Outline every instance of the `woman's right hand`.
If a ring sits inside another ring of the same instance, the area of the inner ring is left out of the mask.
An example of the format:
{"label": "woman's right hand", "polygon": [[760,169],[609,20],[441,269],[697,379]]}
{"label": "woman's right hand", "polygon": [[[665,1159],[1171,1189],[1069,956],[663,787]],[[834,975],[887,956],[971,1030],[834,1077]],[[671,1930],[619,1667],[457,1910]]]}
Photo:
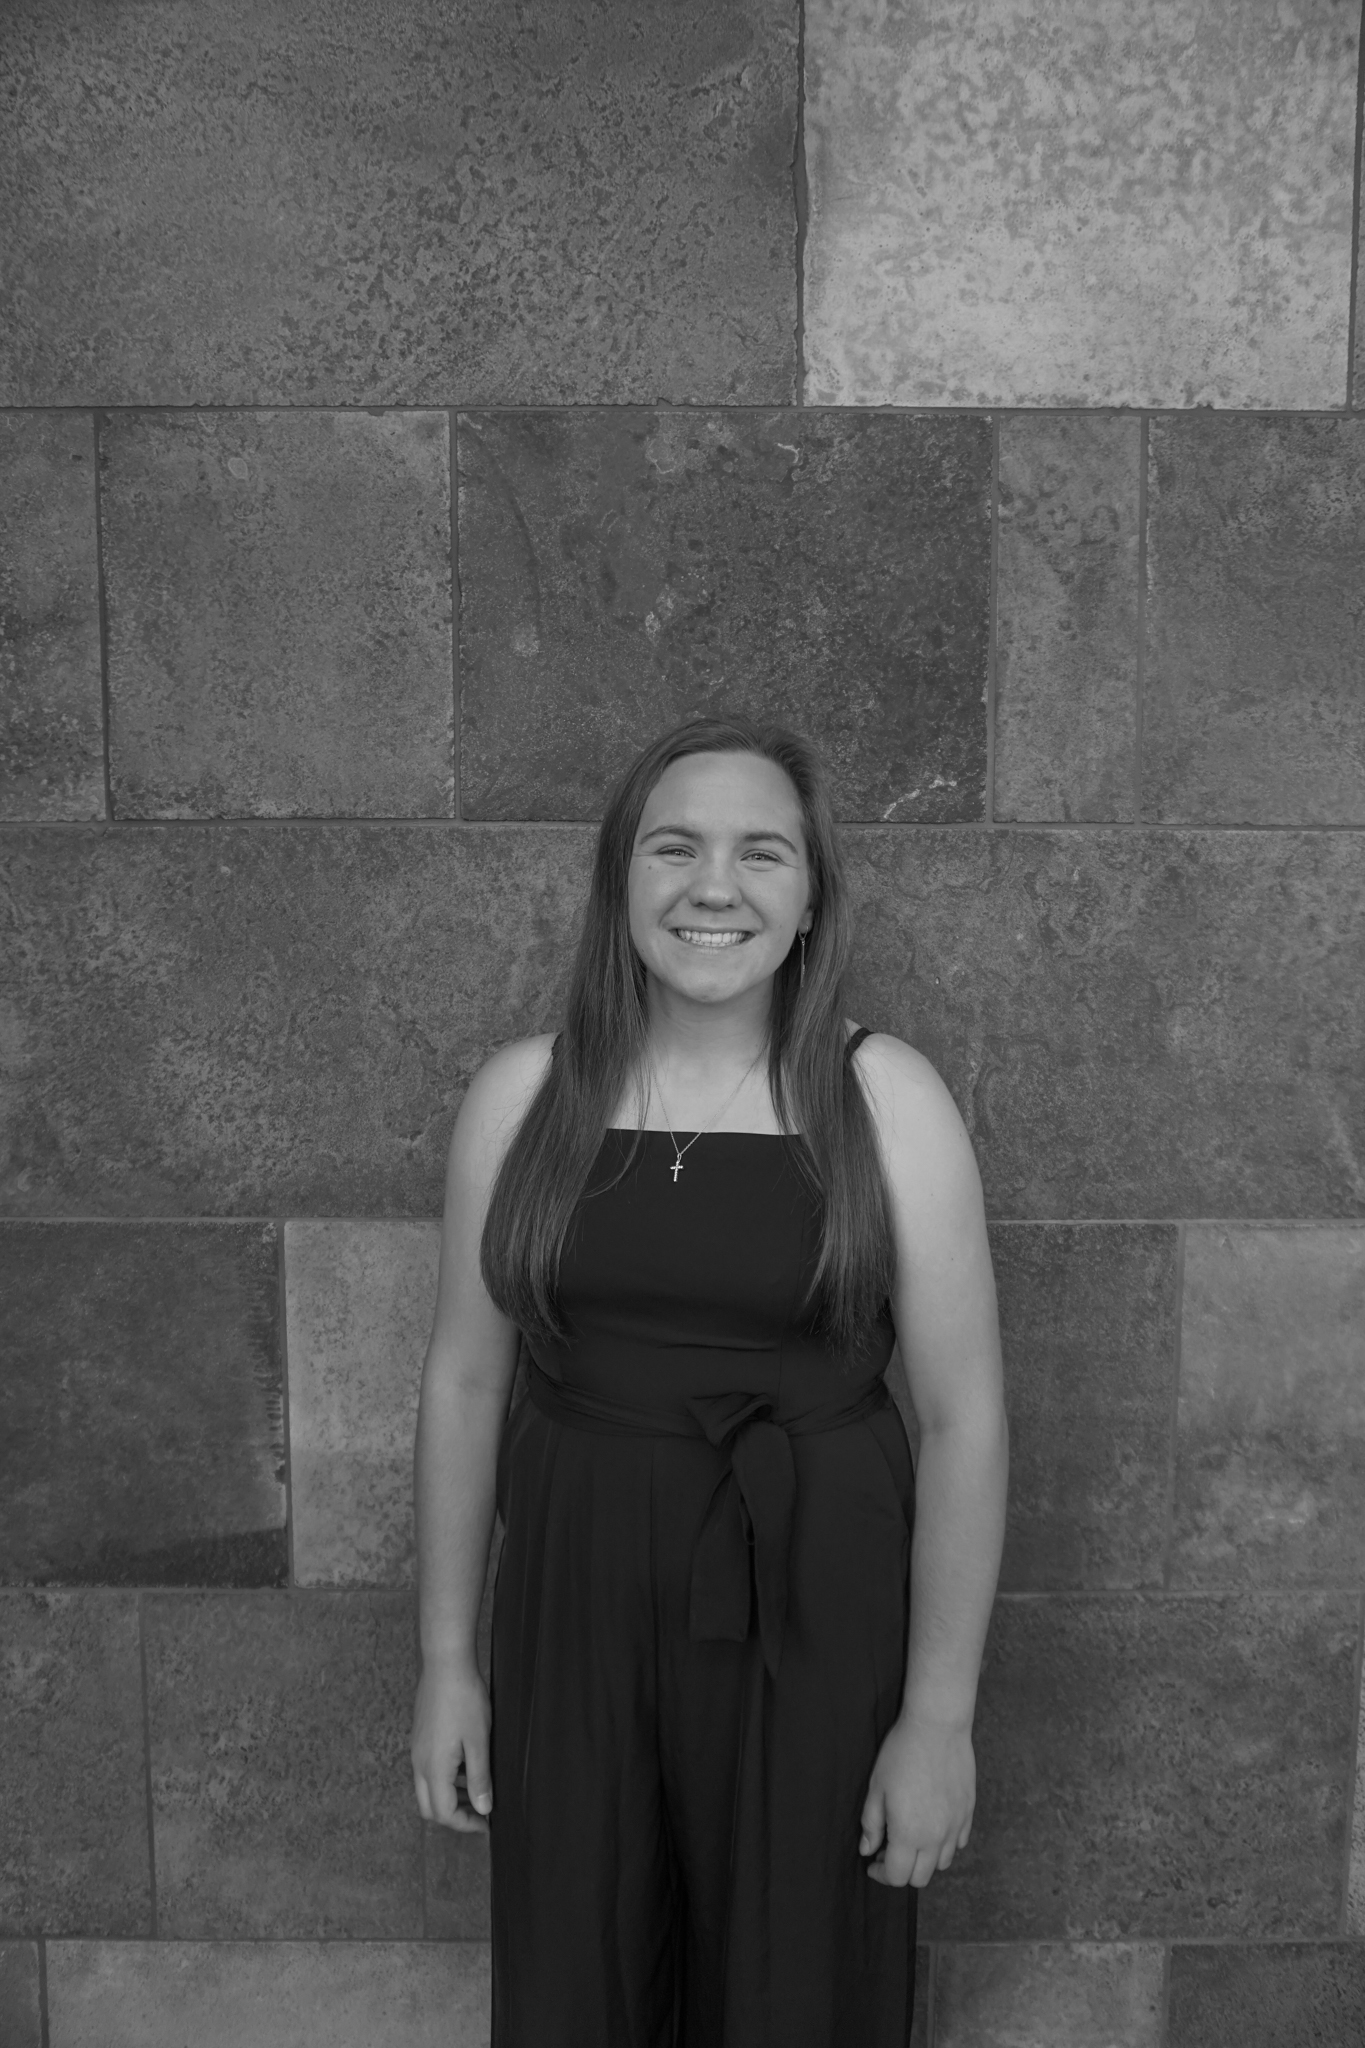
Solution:
{"label": "woman's right hand", "polygon": [[[491,1706],[484,1681],[473,1663],[446,1664],[424,1658],[415,1704],[411,1744],[411,1755],[417,1801],[422,1818],[463,1832],[487,1832],[492,1804],[490,1757]],[[463,1765],[470,1805],[461,1804],[456,1778]]]}

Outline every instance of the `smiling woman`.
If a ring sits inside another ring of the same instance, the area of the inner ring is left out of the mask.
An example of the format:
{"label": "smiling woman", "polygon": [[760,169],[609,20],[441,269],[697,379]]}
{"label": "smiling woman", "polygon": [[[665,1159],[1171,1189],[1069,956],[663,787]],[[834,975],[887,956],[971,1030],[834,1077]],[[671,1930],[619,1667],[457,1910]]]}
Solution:
{"label": "smiling woman", "polygon": [[[970,1722],[1002,1538],[1006,1448],[993,1289],[976,1163],[951,1099],[927,1063],[902,1042],[855,1027],[842,1008],[851,933],[839,851],[817,757],[797,736],[741,721],[695,721],[650,746],[613,793],[602,826],[563,1033],[504,1047],[475,1078],[452,1139],[436,1318],[424,1373],[416,1453],[423,1664],[411,1753],[423,1815],[492,1832],[494,2048],[667,2043],[669,2047],[904,2048],[913,1998],[916,1893],[968,1838],[975,1794]],[[506,1524],[495,1589],[490,1687],[479,1678],[473,1640],[495,1506]],[[897,1340],[922,1430],[918,1473],[884,1376]],[[529,1398],[506,1420],[521,1341],[530,1345]]]}

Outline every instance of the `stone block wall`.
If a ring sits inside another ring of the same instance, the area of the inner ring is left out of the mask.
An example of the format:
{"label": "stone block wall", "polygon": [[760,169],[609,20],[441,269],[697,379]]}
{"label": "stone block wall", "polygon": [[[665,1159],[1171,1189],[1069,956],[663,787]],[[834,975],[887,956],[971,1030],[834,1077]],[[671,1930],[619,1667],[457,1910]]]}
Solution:
{"label": "stone block wall", "polygon": [[1365,340],[1357,308],[1361,11],[1355,0],[527,0],[10,1],[1,18],[0,308],[0,1356],[0,2038],[18,2048],[487,2041],[487,1851],[419,1824],[405,1751],[415,1662],[409,1467],[416,1386],[432,1306],[443,1151],[467,1078],[496,1043],[555,1023],[602,791],[638,742],[688,712],[744,707],[807,729],[829,755],[860,909],[856,1016],[918,1043],[945,1073],[975,1140],[991,1212],[1015,1452],[1007,1553],[983,1674],[973,1843],[925,1892],[918,2048],[1257,2048],[1359,2044],[1365,2009]]}

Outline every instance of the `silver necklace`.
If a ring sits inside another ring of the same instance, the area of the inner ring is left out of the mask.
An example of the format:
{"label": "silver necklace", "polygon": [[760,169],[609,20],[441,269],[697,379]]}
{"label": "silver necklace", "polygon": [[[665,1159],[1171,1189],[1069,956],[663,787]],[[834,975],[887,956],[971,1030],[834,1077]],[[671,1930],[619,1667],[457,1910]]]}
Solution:
{"label": "silver necklace", "polygon": [[675,1187],[683,1167],[683,1155],[700,1136],[704,1135],[733,1102],[762,1056],[763,1050],[761,1047],[731,1093],[707,1122],[680,1148],[670,1125],[660,1083],[651,1057],[650,1066],[651,1085],[659,1093],[660,1105],[675,1153],[675,1159],[670,1169]]}

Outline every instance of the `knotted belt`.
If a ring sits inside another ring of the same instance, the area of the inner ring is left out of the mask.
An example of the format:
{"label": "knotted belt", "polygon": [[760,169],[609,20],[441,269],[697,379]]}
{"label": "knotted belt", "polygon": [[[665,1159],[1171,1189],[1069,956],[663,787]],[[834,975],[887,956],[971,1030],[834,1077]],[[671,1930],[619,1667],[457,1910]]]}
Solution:
{"label": "knotted belt", "polygon": [[739,1393],[692,1397],[684,1403],[685,1412],[634,1408],[554,1381],[532,1360],[529,1371],[528,1394],[546,1414],[565,1424],[606,1434],[703,1436],[727,1455],[726,1466],[712,1491],[693,1550],[689,1594],[689,1633],[692,1640],[747,1640],[751,1616],[751,1585],[756,1588],[760,1639],[767,1671],[777,1676],[788,1604],[788,1561],[796,1495],[795,1468],[789,1438],[847,1426],[893,1404],[889,1390],[880,1376],[865,1386],[854,1400],[836,1411],[820,1410],[783,1423],[772,1419],[773,1395]]}

